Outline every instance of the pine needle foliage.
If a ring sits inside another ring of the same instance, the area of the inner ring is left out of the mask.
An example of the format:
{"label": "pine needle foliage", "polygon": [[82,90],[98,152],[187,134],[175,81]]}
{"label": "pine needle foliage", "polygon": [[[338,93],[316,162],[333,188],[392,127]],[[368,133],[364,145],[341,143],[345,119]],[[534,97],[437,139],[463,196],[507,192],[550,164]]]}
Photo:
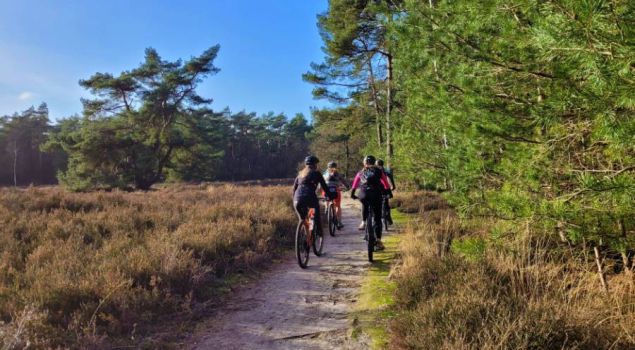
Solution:
{"label": "pine needle foliage", "polygon": [[406,110],[395,133],[399,163],[411,178],[449,190],[449,199],[465,214],[493,216],[507,222],[525,223],[547,230],[559,229],[573,241],[585,239],[611,244],[624,250],[634,244],[627,232],[635,228],[635,216],[632,210],[635,203],[635,118],[635,25],[635,11],[630,1],[442,1],[424,2],[411,0],[404,3],[402,15],[392,29],[397,40],[395,71]]}

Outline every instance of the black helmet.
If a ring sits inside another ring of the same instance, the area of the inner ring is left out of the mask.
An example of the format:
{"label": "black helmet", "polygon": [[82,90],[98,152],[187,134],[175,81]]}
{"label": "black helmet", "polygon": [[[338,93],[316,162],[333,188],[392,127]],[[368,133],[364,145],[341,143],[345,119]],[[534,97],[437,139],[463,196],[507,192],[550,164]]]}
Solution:
{"label": "black helmet", "polygon": [[376,159],[375,158],[375,157],[371,155],[366,155],[364,159],[364,164],[371,164],[371,165],[375,164]]}
{"label": "black helmet", "polygon": [[329,168],[337,168],[337,163],[333,161],[332,161],[328,163],[327,166]]}
{"label": "black helmet", "polygon": [[316,156],[310,155],[305,158],[305,165],[315,165],[320,162],[319,161],[319,160]]}
{"label": "black helmet", "polygon": [[377,159],[375,163],[375,165],[382,167],[384,166],[384,161],[381,159]]}

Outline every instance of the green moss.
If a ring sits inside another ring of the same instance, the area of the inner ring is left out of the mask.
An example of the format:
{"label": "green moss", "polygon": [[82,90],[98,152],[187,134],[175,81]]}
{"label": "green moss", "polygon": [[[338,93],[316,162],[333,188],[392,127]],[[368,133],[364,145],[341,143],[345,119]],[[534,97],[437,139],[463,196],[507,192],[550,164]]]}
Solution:
{"label": "green moss", "polygon": [[394,225],[401,226],[405,224],[410,220],[411,216],[411,215],[406,214],[394,209],[392,211],[391,209],[391,214],[393,221]]}
{"label": "green moss", "polygon": [[[356,337],[363,333],[371,338],[371,349],[383,349],[387,347],[389,338],[387,329],[390,319],[396,315],[393,309],[394,299],[395,283],[389,280],[389,276],[392,264],[395,258],[400,240],[399,234],[393,232],[385,236],[383,240],[386,247],[384,251],[374,253],[374,261],[362,283],[358,302],[353,313],[353,337]],[[401,214],[397,216],[393,216],[394,223],[403,222],[408,218],[405,215]]]}

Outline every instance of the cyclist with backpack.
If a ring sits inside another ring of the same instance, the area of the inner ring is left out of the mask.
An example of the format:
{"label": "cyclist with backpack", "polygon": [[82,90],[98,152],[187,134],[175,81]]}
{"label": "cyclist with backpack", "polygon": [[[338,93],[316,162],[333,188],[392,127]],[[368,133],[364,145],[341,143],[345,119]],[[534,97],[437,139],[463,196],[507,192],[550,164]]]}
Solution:
{"label": "cyclist with backpack", "polygon": [[388,179],[391,188],[388,194],[384,198],[384,205],[387,210],[386,215],[386,219],[389,225],[393,224],[390,212],[389,198],[392,198],[392,191],[394,191],[396,187],[393,174],[390,168],[384,167],[384,161],[378,158],[375,165],[381,169],[386,175]]}
{"label": "cyclist with backpack", "polygon": [[[320,214],[319,201],[316,192],[318,184],[323,190],[327,190],[328,188],[323,176],[317,169],[317,165],[320,161],[316,156],[311,155],[305,158],[305,167],[299,173],[294,182],[293,189],[293,202],[295,211],[301,220],[305,220],[308,214],[309,208],[314,208],[315,221],[318,232],[322,233]],[[326,191],[326,197],[331,199],[332,195]]]}
{"label": "cyclist with backpack", "polygon": [[335,198],[333,199],[333,203],[335,210],[335,214],[337,217],[338,229],[342,229],[344,225],[342,224],[341,215],[341,186],[348,188],[349,186],[344,176],[339,173],[337,169],[337,162],[332,161],[327,164],[327,170],[324,174],[325,182],[326,180],[328,190],[331,194],[335,194]]}
{"label": "cyclist with backpack", "polygon": [[[355,200],[359,198],[362,203],[363,207],[362,215],[363,219],[360,229],[364,230],[366,219],[369,215],[373,215],[374,219],[374,225],[373,229],[377,240],[376,249],[381,250],[385,248],[381,240],[382,232],[381,216],[382,214],[382,200],[383,196],[390,188],[386,174],[379,168],[375,164],[376,159],[373,155],[369,155],[364,158],[364,168],[357,173],[352,185],[351,198]],[[359,190],[359,196],[355,195],[357,190]],[[369,207],[372,207],[372,213],[369,212]]]}

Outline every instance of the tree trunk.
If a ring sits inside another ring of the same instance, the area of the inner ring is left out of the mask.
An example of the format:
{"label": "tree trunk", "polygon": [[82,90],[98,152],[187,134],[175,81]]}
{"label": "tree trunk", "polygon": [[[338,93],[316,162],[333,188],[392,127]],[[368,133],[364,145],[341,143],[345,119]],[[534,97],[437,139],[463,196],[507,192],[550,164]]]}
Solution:
{"label": "tree trunk", "polygon": [[608,293],[608,287],[604,273],[599,249],[597,245],[595,245],[593,249],[594,249],[595,260],[598,272],[598,276],[600,280],[601,285],[605,293]]}
{"label": "tree trunk", "polygon": [[42,185],[44,182],[44,173],[42,167],[42,161],[43,163],[42,156],[42,152],[38,150],[37,149],[38,159],[38,180],[40,185]]}
{"label": "tree trunk", "polygon": [[383,143],[383,140],[381,124],[381,111],[379,107],[378,96],[377,90],[375,84],[374,72],[372,66],[371,60],[369,58],[368,62],[369,74],[369,83],[370,87],[376,114],[376,127],[378,147],[381,148]]}
{"label": "tree trunk", "polygon": [[17,187],[17,161],[18,155],[17,140],[14,140],[14,147],[13,151],[14,155],[13,168],[13,174],[14,186]]}
{"label": "tree trunk", "polygon": [[[624,271],[631,273],[633,272],[632,265],[633,265],[630,258],[628,254],[627,248],[623,248],[621,252],[620,252],[622,259],[624,267]],[[626,239],[627,237],[627,232],[623,218],[622,218],[618,221],[618,225],[620,229],[623,239],[627,240]]]}
{"label": "tree trunk", "polygon": [[348,140],[347,138],[344,142],[345,146],[346,161],[345,162],[345,170],[346,178],[349,178],[350,174],[349,175],[350,167],[349,160],[350,156],[350,152]]}
{"label": "tree trunk", "polygon": [[386,106],[386,160],[389,164],[393,155],[393,150],[391,130],[392,96],[393,67],[393,60],[392,55],[387,55],[387,71]]}
{"label": "tree trunk", "polygon": [[[444,185],[447,191],[452,189],[452,182],[447,176],[444,176]],[[445,132],[443,132],[442,139],[443,143],[443,147],[446,152],[448,148],[449,148],[447,138],[447,136]]]}

